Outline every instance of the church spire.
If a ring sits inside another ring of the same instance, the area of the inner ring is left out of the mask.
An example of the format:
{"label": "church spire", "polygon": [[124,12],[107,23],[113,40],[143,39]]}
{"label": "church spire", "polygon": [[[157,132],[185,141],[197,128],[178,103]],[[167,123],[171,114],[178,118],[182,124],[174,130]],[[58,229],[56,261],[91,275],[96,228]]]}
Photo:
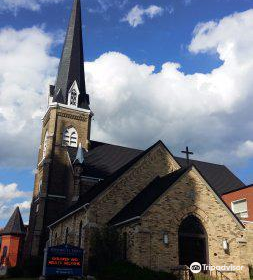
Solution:
{"label": "church spire", "polygon": [[[89,109],[89,97],[86,93],[84,73],[83,45],[82,34],[82,30],[81,7],[80,0],[74,0],[73,7],[65,40],[61,58],[58,71],[58,74],[55,86],[50,94],[53,95],[53,101],[56,102],[65,104],[74,105],[81,108]],[[72,90],[74,92],[73,96],[70,96]]]}

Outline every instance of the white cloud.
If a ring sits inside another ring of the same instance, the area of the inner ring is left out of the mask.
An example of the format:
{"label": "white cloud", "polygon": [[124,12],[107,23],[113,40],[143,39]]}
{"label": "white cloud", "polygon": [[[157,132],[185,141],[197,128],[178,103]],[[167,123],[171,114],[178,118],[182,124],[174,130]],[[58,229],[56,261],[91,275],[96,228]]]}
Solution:
{"label": "white cloud", "polygon": [[135,63],[125,56],[118,53],[108,53],[88,64],[86,68],[89,90],[95,114],[95,122],[93,126],[94,135],[98,135],[104,139],[129,145],[147,146],[158,139],[162,139],[175,151],[179,151],[187,144],[191,146],[196,155],[207,160],[214,160],[222,163],[231,164],[238,161],[237,148],[243,141],[252,140],[253,122],[251,105],[249,101],[253,98],[253,81],[252,77],[253,69],[253,41],[253,9],[245,12],[231,15],[218,22],[209,22],[200,24],[195,30],[189,48],[192,54],[213,52],[217,52],[223,64],[209,73],[205,74],[198,73],[186,75],[180,69],[180,64],[168,62],[164,64],[160,72],[154,73],[154,66],[142,65]]}
{"label": "white cloud", "polygon": [[[94,61],[85,63],[88,93],[90,93],[92,109],[95,113],[95,120],[92,124],[92,139],[145,148],[161,138],[174,153],[178,153],[187,143],[199,158],[229,164],[237,164],[253,156],[253,122],[251,100],[253,100],[253,9],[245,12],[234,14],[219,21],[199,24],[195,29],[189,49],[193,54],[212,52],[217,52],[223,64],[209,73],[184,74],[177,63],[165,62],[160,72],[154,72],[154,66],[136,63],[123,54],[114,52],[106,53]],[[51,34],[47,34],[40,28],[34,27],[29,29],[15,30],[10,28],[0,30],[0,166],[20,166],[31,167],[36,160],[41,129],[41,116],[45,110],[49,83],[53,83],[58,62],[57,58],[50,56],[50,51],[54,41]],[[19,189],[16,184],[0,186],[0,219],[8,218],[16,203],[16,198],[22,199],[21,206],[27,218],[29,200],[26,193]]]}
{"label": "white cloud", "polygon": [[189,6],[192,2],[192,0],[183,0],[183,3],[187,6]]}
{"label": "white cloud", "polygon": [[30,208],[30,200],[26,200],[21,202],[15,202],[18,200],[26,198],[26,199],[30,199],[31,197],[31,192],[25,192],[19,189],[17,184],[13,183],[5,185],[0,183],[0,225],[3,220],[4,220],[9,218],[13,212],[16,207],[19,206],[22,214],[27,221]]}
{"label": "white cloud", "polygon": [[128,2],[128,0],[98,0],[93,2],[93,6],[95,3],[95,7],[92,7],[88,8],[88,11],[91,13],[106,13],[110,8],[115,7],[113,8],[123,9]]}
{"label": "white cloud", "polygon": [[[253,60],[249,59],[253,56],[253,9],[245,12],[232,15],[217,22],[202,23],[195,29],[189,49],[192,53],[209,52],[217,52],[223,62],[221,66],[206,74],[197,73],[193,74],[184,74],[177,63],[165,62],[160,72],[154,72],[154,66],[136,63],[126,56],[119,53],[107,53],[92,62],[87,62],[85,66],[88,92],[90,93],[92,109],[95,113],[95,120],[92,124],[92,135],[94,139],[145,148],[159,139],[163,140],[173,152],[178,153],[187,143],[199,158],[230,164],[243,159],[240,152],[240,146],[247,141],[253,141],[253,120],[251,115],[252,111],[250,101],[253,97]],[[35,162],[38,150],[41,126],[40,117],[46,106],[46,95],[49,83],[54,81],[58,59],[49,55],[50,48],[53,44],[52,35],[47,34],[41,29],[35,27],[22,30],[5,29],[0,31],[0,60],[4,62],[0,66],[0,146],[0,166],[24,166],[29,167]]]}
{"label": "white cloud", "polygon": [[164,11],[165,10],[161,7],[155,5],[151,5],[147,8],[145,9],[142,7],[138,5],[135,5],[122,20],[128,22],[132,27],[136,27],[139,25],[144,23],[145,17],[152,19],[153,18],[156,16],[161,16]]}
{"label": "white cloud", "polygon": [[246,141],[240,145],[239,145],[237,150],[236,153],[238,157],[245,158],[249,158],[253,157],[253,141],[249,140]]}
{"label": "white cloud", "polygon": [[31,193],[22,191],[17,188],[17,184],[15,183],[10,184],[6,185],[4,185],[0,183],[0,203],[3,202],[9,201],[14,199],[22,197],[26,197],[30,195],[30,194]]}
{"label": "white cloud", "polygon": [[29,215],[30,211],[31,202],[29,201],[22,201],[24,202],[13,204],[5,204],[7,203],[1,204],[0,202],[0,225],[4,226],[8,220],[11,216],[17,206],[19,206],[23,221],[26,224],[28,224]]}
{"label": "white cloud", "polygon": [[36,11],[40,10],[42,4],[51,3],[57,3],[62,1],[64,0],[1,0],[0,11],[7,11],[5,10],[13,11],[15,14],[20,8],[24,9],[33,10],[31,11]]}
{"label": "white cloud", "polygon": [[35,152],[38,147],[40,134],[41,122],[41,117],[46,107],[47,99],[47,95],[49,83],[54,81],[58,59],[54,58],[49,55],[50,47],[53,43],[53,39],[51,35],[45,34],[43,30],[34,26],[33,28],[24,29],[19,31],[9,28],[0,30],[0,131],[1,139],[0,160],[0,164],[6,166],[11,162],[18,166],[30,166],[31,162],[35,162],[36,157]]}

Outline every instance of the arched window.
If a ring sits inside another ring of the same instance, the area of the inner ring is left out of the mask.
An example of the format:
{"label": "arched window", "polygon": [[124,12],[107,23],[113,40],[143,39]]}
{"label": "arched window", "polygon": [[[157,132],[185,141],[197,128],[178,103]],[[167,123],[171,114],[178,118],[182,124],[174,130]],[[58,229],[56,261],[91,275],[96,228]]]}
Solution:
{"label": "arched window", "polygon": [[64,243],[67,244],[68,242],[69,232],[69,228],[67,227],[65,231],[65,239]]}
{"label": "arched window", "polygon": [[75,89],[71,89],[73,90],[68,94],[70,94],[69,103],[69,105],[76,106],[77,106],[77,101],[78,95]]}
{"label": "arched window", "polygon": [[64,147],[65,146],[77,147],[78,139],[78,135],[76,131],[73,127],[69,127],[71,128],[67,128],[64,132],[63,135],[63,139],[62,143]]}
{"label": "arched window", "polygon": [[44,138],[43,149],[43,160],[45,158],[47,150],[48,140],[48,131],[47,131]]}
{"label": "arched window", "polygon": [[2,257],[5,258],[7,255],[8,247],[6,246],[4,246],[3,249]]}
{"label": "arched window", "polygon": [[42,192],[42,180],[40,180],[39,183],[39,187],[38,194],[40,195]]}
{"label": "arched window", "polygon": [[83,225],[82,220],[79,225],[79,229],[78,240],[78,247],[81,247],[82,237],[83,229]]}

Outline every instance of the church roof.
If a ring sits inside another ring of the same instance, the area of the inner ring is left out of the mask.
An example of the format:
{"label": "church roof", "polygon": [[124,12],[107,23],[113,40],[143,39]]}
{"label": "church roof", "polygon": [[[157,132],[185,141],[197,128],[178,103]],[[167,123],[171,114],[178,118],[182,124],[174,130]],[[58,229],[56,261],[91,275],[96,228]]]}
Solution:
{"label": "church roof", "polygon": [[[127,167],[131,161],[138,156],[143,155],[143,151],[135,149],[114,145],[95,141],[91,141],[91,146],[88,152],[84,151],[84,159],[86,168],[84,172],[86,176],[104,179],[117,171],[117,175],[123,166]],[[205,177],[219,195],[239,189],[245,186],[243,182],[230,171],[226,166],[222,165],[194,160],[190,160],[190,164],[195,165]],[[174,157],[175,159],[181,167],[187,167],[187,163],[186,159],[178,157]],[[77,152],[77,148],[68,148],[71,161],[73,162]]]}
{"label": "church roof", "polygon": [[[130,222],[140,218],[140,217],[157,199],[177,181],[182,175],[186,173],[193,168],[195,168],[208,184],[212,187],[208,181],[195,165],[192,165],[187,168],[182,168],[169,174],[162,177],[159,176],[157,177],[135,197],[109,221],[109,225],[118,225],[122,223]],[[218,194],[215,189],[213,189],[214,193],[219,197],[221,202],[227,210],[242,227],[244,226],[236,215],[232,211]]]}
{"label": "church roof", "polygon": [[26,231],[19,208],[20,207],[16,207],[15,211],[13,213],[8,222],[4,228],[1,232],[1,235],[21,235],[26,233]]}
{"label": "church roof", "polygon": [[131,201],[118,213],[113,217],[109,223],[111,225],[115,225],[124,221],[126,221],[136,217],[140,217],[141,214],[157,199],[173,184],[188,170],[186,168],[182,168],[178,170],[167,175],[163,177],[158,176]]}
{"label": "church roof", "polygon": [[[234,191],[241,188],[245,186],[245,184],[229,170],[226,166],[212,163],[204,162],[196,160],[190,160],[190,164],[196,166],[201,173],[207,180],[210,185],[220,196],[228,192]],[[176,157],[175,158],[177,161],[182,167],[186,167],[187,163],[186,159],[182,158]]]}
{"label": "church roof", "polygon": [[[117,146],[112,145],[99,142],[91,141],[91,148],[94,144],[102,147],[103,147],[107,150],[105,159],[101,159],[100,165],[104,168],[106,167],[106,164],[108,164],[108,169],[106,168],[107,172],[109,170],[116,169],[113,173],[109,174],[103,181],[101,181],[93,187],[84,195],[80,197],[78,202],[69,208],[65,214],[69,213],[77,209],[83,205],[90,202],[98,195],[102,192],[113,182],[118,178],[134,164],[140,159],[161,141],[156,142],[156,143],[147,149],[148,150],[143,151]],[[85,154],[88,159],[88,155],[92,150],[92,149]],[[123,165],[123,158],[125,162],[128,158],[128,161]],[[96,151],[92,157],[96,158]],[[111,169],[109,168],[110,164],[114,167]],[[107,148],[113,154],[109,154]],[[98,170],[100,168],[96,167],[94,168]],[[94,176],[98,179],[100,177]],[[97,162],[94,160],[94,164]],[[118,166],[122,166],[118,168]],[[117,155],[117,157],[114,156]],[[98,174],[104,174],[103,173]]]}
{"label": "church roof", "polygon": [[[79,208],[83,205],[90,202],[101,193],[112,183],[155,146],[159,143],[165,146],[161,140],[157,142],[146,150],[143,151],[134,149],[95,141],[91,141],[91,145],[88,152],[84,150],[84,156],[85,166],[84,175],[86,176],[104,179],[97,184],[86,193],[79,198],[79,201],[68,209],[65,214],[67,214]],[[245,185],[225,166],[211,163],[203,162],[195,160],[191,160],[190,163],[196,166],[200,172],[205,178],[216,193],[220,196],[228,190],[235,190]],[[72,163],[74,162],[77,149],[69,147],[68,150]],[[187,166],[186,159],[175,157],[175,159],[183,169]]]}
{"label": "church roof", "polygon": [[230,190],[224,193],[224,195],[228,194],[235,191],[241,191],[248,188],[253,188],[253,184],[249,185],[245,185],[235,190],[230,191],[232,190]]}
{"label": "church roof", "polygon": [[[93,177],[103,179],[112,174],[118,170],[129,162],[144,151],[135,149],[104,143],[95,141],[91,141],[88,153],[84,148],[83,150],[85,166],[84,175],[89,177]],[[77,152],[77,148],[69,147],[68,148],[69,155],[72,163],[74,162]]]}
{"label": "church roof", "polygon": [[61,58],[59,66],[57,78],[55,86],[53,92],[53,101],[60,103],[67,104],[68,100],[68,93],[72,85],[76,80],[80,93],[78,100],[78,106],[85,109],[89,109],[89,98],[86,93],[84,73],[83,41],[82,34],[82,30],[81,7],[80,0],[74,0],[73,7],[65,40]]}

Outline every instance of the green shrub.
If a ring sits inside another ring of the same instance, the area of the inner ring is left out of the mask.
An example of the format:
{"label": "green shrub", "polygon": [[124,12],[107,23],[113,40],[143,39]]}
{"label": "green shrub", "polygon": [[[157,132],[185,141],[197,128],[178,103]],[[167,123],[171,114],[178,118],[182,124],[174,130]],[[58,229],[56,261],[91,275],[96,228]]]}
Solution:
{"label": "green shrub", "polygon": [[21,267],[17,266],[18,267],[14,267],[8,268],[8,269],[7,273],[8,277],[22,277],[23,275],[23,271]]}
{"label": "green shrub", "polygon": [[249,265],[249,269],[250,279],[253,279],[253,266],[251,265]]}
{"label": "green shrub", "polygon": [[217,278],[215,278],[210,276],[210,275],[199,273],[200,274],[195,274],[194,276],[194,280],[213,280]]}
{"label": "green shrub", "polygon": [[153,271],[147,268],[142,268],[134,264],[126,262],[117,262],[105,268],[98,273],[97,278],[99,280],[130,280],[128,279],[135,280],[177,280],[177,277],[175,275],[161,271],[159,272]]}
{"label": "green shrub", "polygon": [[89,262],[89,274],[94,274],[100,271],[105,267],[108,266],[117,261],[122,260],[122,240],[120,235],[114,228],[105,227],[104,228],[96,230],[92,237],[91,242],[91,253],[92,257],[90,257]]}
{"label": "green shrub", "polygon": [[23,272],[25,277],[37,277],[41,275],[42,274],[43,262],[43,257],[31,257],[33,258],[26,259],[23,265]]}

